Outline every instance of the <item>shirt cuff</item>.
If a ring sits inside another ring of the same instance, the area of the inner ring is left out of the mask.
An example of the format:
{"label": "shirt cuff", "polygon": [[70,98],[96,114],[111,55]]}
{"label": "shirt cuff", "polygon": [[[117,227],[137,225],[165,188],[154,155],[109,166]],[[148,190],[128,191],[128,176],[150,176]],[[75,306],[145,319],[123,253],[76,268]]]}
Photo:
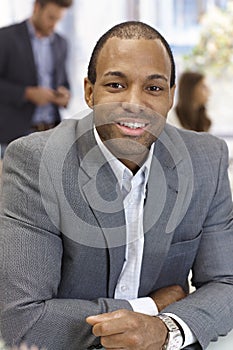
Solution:
{"label": "shirt cuff", "polygon": [[176,315],[175,315],[171,313],[164,313],[172,318],[182,327],[184,334],[185,337],[184,342],[181,348],[182,349],[187,346],[196,342],[197,342],[197,339],[187,324]]}
{"label": "shirt cuff", "polygon": [[150,316],[154,316],[158,315],[158,309],[154,301],[149,297],[142,297],[144,298],[140,298],[129,300],[128,301],[131,305],[133,309],[133,311],[149,315]]}

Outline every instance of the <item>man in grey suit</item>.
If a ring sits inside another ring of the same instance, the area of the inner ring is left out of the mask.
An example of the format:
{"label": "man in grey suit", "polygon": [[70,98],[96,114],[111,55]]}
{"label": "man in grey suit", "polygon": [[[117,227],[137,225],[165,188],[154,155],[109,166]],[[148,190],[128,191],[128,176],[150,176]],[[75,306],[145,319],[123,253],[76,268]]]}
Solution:
{"label": "man in grey suit", "polygon": [[[205,349],[210,341],[228,333],[233,327],[233,224],[231,192],[227,175],[228,157],[225,142],[208,134],[179,130],[165,123],[167,114],[172,106],[175,87],[175,67],[172,53],[166,40],[153,28],[141,22],[125,22],[114,27],[102,36],[95,46],[88,68],[88,76],[85,80],[85,97],[87,104],[93,111],[81,119],[65,120],[54,129],[20,138],[9,145],[4,158],[3,175],[1,226],[0,303],[0,324],[2,336],[9,345],[24,342],[51,350],[107,349],[144,350],[192,348]],[[190,269],[196,291],[190,294],[188,280]]]}
{"label": "man in grey suit", "polygon": [[71,6],[73,0],[35,0],[32,14],[30,18],[20,23],[14,24],[0,29],[0,143],[2,155],[7,144],[18,137],[26,135],[33,131],[40,131],[51,128],[58,124],[61,119],[59,108],[67,106],[70,96],[69,87],[69,83],[66,70],[67,50],[67,42],[63,37],[54,31],[57,23],[64,15],[67,8]]}

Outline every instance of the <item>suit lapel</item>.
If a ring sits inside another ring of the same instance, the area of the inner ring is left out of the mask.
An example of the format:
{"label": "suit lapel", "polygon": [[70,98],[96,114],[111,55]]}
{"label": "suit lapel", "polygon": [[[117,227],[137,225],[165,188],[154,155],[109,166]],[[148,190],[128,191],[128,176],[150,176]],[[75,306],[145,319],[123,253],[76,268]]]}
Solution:
{"label": "suit lapel", "polygon": [[83,133],[81,138],[79,137],[78,145],[80,161],[80,166],[86,177],[86,181],[80,181],[83,183],[82,188],[86,200],[89,204],[89,207],[94,215],[99,227],[101,228],[104,239],[104,246],[101,248],[107,248],[109,253],[109,297],[113,297],[117,281],[123,266],[125,255],[125,238],[126,240],[125,220],[122,195],[116,178],[111,168],[96,143],[93,132],[93,127]]}
{"label": "suit lapel", "polygon": [[155,284],[167,255],[173,236],[175,230],[185,214],[191,198],[193,187],[192,178],[192,166],[190,158],[185,146],[177,131],[165,126],[165,129],[156,143],[154,153],[148,184],[147,198],[145,203],[144,214],[144,227],[145,237],[143,261],[142,265],[139,295],[144,296],[151,292]]}
{"label": "suit lapel", "polygon": [[57,87],[58,83],[56,80],[59,75],[58,72],[59,72],[61,63],[59,57],[60,59],[60,54],[61,46],[59,44],[58,38],[55,32],[52,43],[52,50],[54,65],[54,82],[54,87]]}
{"label": "suit lapel", "polygon": [[24,22],[20,23],[18,29],[16,33],[16,35],[20,37],[21,38],[17,41],[20,42],[20,48],[26,62],[25,66],[27,66],[27,71],[29,75],[34,77],[33,78],[35,82],[36,85],[37,81],[37,74],[34,57],[33,51],[29,34],[26,22],[25,20]]}

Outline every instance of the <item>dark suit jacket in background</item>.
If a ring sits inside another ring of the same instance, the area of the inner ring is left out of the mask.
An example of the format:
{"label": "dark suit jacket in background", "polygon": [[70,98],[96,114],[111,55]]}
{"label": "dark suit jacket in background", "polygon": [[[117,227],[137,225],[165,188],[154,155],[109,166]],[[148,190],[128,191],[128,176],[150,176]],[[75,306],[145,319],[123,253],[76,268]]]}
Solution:
{"label": "dark suit jacket in background", "polygon": [[[26,135],[30,130],[33,113],[35,109],[35,105],[23,99],[26,86],[38,86],[37,73],[30,39],[27,27],[26,21],[6,27],[0,29],[0,143],[8,143],[16,138]],[[65,67],[67,52],[67,45],[65,39],[56,33],[55,34],[53,45],[53,52],[55,69],[53,85],[54,89],[60,85],[70,88]],[[60,116],[58,108],[56,108],[56,123],[60,123]]]}
{"label": "dark suit jacket in background", "polygon": [[[114,292],[125,259],[125,222],[122,199],[116,178],[97,145],[93,134],[91,117],[87,117],[79,121],[65,120],[53,130],[33,134],[14,141],[8,148],[5,155],[3,175],[3,213],[0,224],[0,324],[3,337],[9,343],[18,343],[22,340],[44,347],[48,350],[82,350],[99,342],[91,333],[91,327],[84,322],[87,316],[123,308],[132,309],[127,301],[114,299]],[[233,329],[233,238],[232,201],[227,172],[227,150],[224,142],[211,135],[178,130],[168,124],[155,145],[144,210],[144,224],[145,240],[139,291],[139,297],[147,296],[154,290],[177,283],[187,290],[188,271],[193,270],[193,283],[198,290],[182,300],[167,307],[164,311],[176,314],[187,323],[196,336],[200,344],[189,348],[206,348],[209,342]]]}

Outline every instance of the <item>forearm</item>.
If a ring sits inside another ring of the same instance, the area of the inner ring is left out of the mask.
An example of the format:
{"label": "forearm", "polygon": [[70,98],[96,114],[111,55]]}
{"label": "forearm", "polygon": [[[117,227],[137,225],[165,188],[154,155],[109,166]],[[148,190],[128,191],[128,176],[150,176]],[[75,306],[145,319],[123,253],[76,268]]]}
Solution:
{"label": "forearm", "polygon": [[[140,298],[133,300],[129,301],[135,312],[140,312],[149,315],[153,316],[157,316],[166,306],[179,300],[185,297],[187,295],[183,291],[181,287],[177,286],[171,286],[169,287],[163,288],[152,294],[155,300],[150,297],[144,298]],[[196,342],[196,338],[193,333],[185,322],[175,315],[171,313],[167,314],[176,321],[179,326],[182,333],[183,339],[183,344],[182,349],[188,345],[192,344]],[[158,305],[155,303],[157,298]]]}
{"label": "forearm", "polygon": [[[62,245],[59,237],[55,234],[34,228],[33,231],[31,224],[19,223],[15,226],[15,219],[6,217],[1,222],[1,246],[3,250],[0,269],[0,310],[1,318],[0,322],[2,337],[11,345],[23,341],[53,350],[69,349],[70,350],[85,349],[86,344],[91,345],[93,341],[98,342],[91,333],[91,329],[84,320],[90,315],[108,312],[123,308],[131,309],[130,304],[126,301],[103,298],[95,300],[65,299],[59,291],[59,284],[61,279],[60,272],[62,256]],[[81,285],[82,281],[76,276],[76,283]],[[90,288],[93,281],[90,281]]]}
{"label": "forearm", "polygon": [[233,287],[232,285],[219,282],[213,282],[205,285],[179,302],[168,306],[162,311],[165,313],[172,313],[176,315],[186,323],[192,331],[204,350],[206,348],[211,340],[217,340],[218,336],[225,336],[233,327],[233,302],[232,297]]}
{"label": "forearm", "polygon": [[[29,344],[35,344],[40,347],[44,346],[48,350],[70,349],[69,350],[85,349],[93,343],[98,344],[99,340],[94,337],[91,331],[91,327],[85,321],[86,317],[95,314],[95,315],[113,311],[122,308],[131,309],[129,304],[125,301],[110,299],[100,299],[93,301],[69,299],[53,299],[45,301],[37,302],[30,305],[19,305],[13,309],[2,313],[2,317],[4,321],[2,324],[2,337],[10,344],[14,343],[19,344],[22,340]],[[20,312],[16,310],[20,307]]]}
{"label": "forearm", "polygon": [[[129,303],[125,301],[110,299],[99,299],[95,297],[91,300],[81,300],[74,296],[70,299],[65,299],[59,289],[63,277],[62,272],[63,242],[59,229],[53,225],[44,208],[38,187],[39,161],[40,154],[34,142],[29,142],[26,146],[23,140],[18,140],[11,145],[6,154],[3,178],[3,213],[0,226],[1,253],[0,276],[0,295],[1,331],[4,338],[9,344],[18,343],[22,340],[41,346],[45,346],[47,350],[56,350],[67,349],[72,350],[83,349],[98,341],[91,333],[91,327],[86,324],[85,320],[89,315],[112,311],[121,308],[127,308],[131,310]],[[73,276],[77,285],[83,288],[82,282],[78,273]],[[55,203],[51,203],[55,210],[59,211]],[[92,279],[88,285],[92,288]],[[70,289],[70,284],[66,287],[66,291]],[[107,294],[99,293],[100,297]]]}

